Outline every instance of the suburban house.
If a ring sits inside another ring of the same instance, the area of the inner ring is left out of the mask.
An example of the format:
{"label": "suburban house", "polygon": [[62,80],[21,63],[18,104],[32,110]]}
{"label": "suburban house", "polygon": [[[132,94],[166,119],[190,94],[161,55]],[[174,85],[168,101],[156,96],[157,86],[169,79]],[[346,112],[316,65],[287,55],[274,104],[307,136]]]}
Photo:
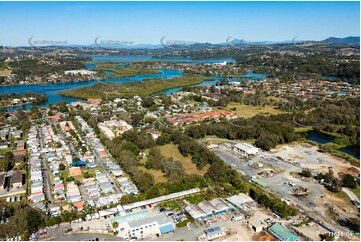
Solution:
{"label": "suburban house", "polygon": [[12,132],[12,137],[18,139],[18,138],[22,138],[23,132],[20,130],[16,130]]}
{"label": "suburban house", "polygon": [[73,167],[69,168],[69,175],[72,176],[78,176],[82,174],[82,172],[80,167]]}
{"label": "suburban house", "polygon": [[5,179],[6,181],[5,177],[6,179],[5,172],[4,174],[0,174],[0,191],[4,190],[5,186]]}
{"label": "suburban house", "polygon": [[1,142],[0,145],[0,149],[7,149],[9,146],[10,145],[6,142]]}
{"label": "suburban house", "polygon": [[171,124],[176,125],[189,124],[198,122],[202,121],[206,119],[220,120],[221,118],[232,119],[237,118],[237,117],[234,113],[223,110],[216,110],[212,111],[199,113],[195,113],[183,115],[174,115],[167,118],[167,119]]}
{"label": "suburban house", "polygon": [[25,155],[23,154],[14,154],[15,165],[16,164],[18,164],[25,161]]}
{"label": "suburban house", "polygon": [[0,133],[0,140],[7,140],[7,136],[8,132],[5,130],[1,130]]}
{"label": "suburban house", "polygon": [[216,227],[204,229],[203,234],[198,237],[198,240],[203,241],[209,241],[217,239],[222,237],[226,235],[226,231],[218,226]]}
{"label": "suburban house", "polygon": [[20,171],[14,171],[12,175],[12,187],[15,188],[21,188],[23,184],[23,173]]}

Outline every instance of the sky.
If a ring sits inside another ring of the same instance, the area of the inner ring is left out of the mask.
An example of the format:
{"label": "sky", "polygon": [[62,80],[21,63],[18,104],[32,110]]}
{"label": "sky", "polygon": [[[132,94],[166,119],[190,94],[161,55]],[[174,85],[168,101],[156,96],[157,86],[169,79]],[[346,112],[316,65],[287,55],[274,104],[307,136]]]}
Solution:
{"label": "sky", "polygon": [[252,41],[278,41],[291,40],[296,37],[300,40],[322,40],[329,37],[360,36],[360,2],[0,2],[0,45],[9,46],[28,46],[30,37],[32,41],[50,41],[71,44],[94,44],[96,37],[98,42],[110,40],[138,44],[159,44],[162,37],[164,42],[169,43],[173,41],[223,43],[230,37]]}

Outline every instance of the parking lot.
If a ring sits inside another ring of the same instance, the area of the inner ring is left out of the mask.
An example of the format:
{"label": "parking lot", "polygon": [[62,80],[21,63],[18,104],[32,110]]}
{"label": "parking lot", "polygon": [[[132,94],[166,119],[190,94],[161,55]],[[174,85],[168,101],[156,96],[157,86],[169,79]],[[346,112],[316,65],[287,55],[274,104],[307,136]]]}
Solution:
{"label": "parking lot", "polygon": [[92,233],[72,233],[70,234],[62,235],[53,240],[58,241],[119,241],[120,239],[120,238],[115,236],[102,234]]}
{"label": "parking lot", "polygon": [[107,231],[107,223],[108,219],[100,218],[98,219],[94,219],[92,220],[79,222],[71,224],[72,229],[75,231],[88,230],[103,231]]}

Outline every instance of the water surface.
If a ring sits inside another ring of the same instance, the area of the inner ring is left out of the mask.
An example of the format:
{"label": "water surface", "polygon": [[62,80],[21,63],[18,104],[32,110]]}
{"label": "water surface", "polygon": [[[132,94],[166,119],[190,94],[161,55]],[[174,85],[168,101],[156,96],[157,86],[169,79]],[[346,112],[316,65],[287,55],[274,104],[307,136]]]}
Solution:
{"label": "water surface", "polygon": [[[310,130],[312,131],[308,131],[307,134],[306,139],[316,142],[320,144],[326,144],[332,142],[334,142],[336,137],[316,130]],[[350,155],[357,159],[360,159],[360,151],[358,147],[347,147],[338,149],[340,151]]]}

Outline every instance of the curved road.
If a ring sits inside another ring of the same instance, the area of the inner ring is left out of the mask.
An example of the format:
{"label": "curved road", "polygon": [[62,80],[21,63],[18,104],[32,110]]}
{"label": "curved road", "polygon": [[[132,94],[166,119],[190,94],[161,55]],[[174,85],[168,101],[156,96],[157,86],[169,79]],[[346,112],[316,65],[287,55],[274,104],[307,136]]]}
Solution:
{"label": "curved road", "polygon": [[342,188],[342,191],[346,193],[350,198],[351,200],[356,201],[359,203],[360,203],[360,200],[358,196],[357,198],[357,195],[353,193],[353,192],[346,188]]}

